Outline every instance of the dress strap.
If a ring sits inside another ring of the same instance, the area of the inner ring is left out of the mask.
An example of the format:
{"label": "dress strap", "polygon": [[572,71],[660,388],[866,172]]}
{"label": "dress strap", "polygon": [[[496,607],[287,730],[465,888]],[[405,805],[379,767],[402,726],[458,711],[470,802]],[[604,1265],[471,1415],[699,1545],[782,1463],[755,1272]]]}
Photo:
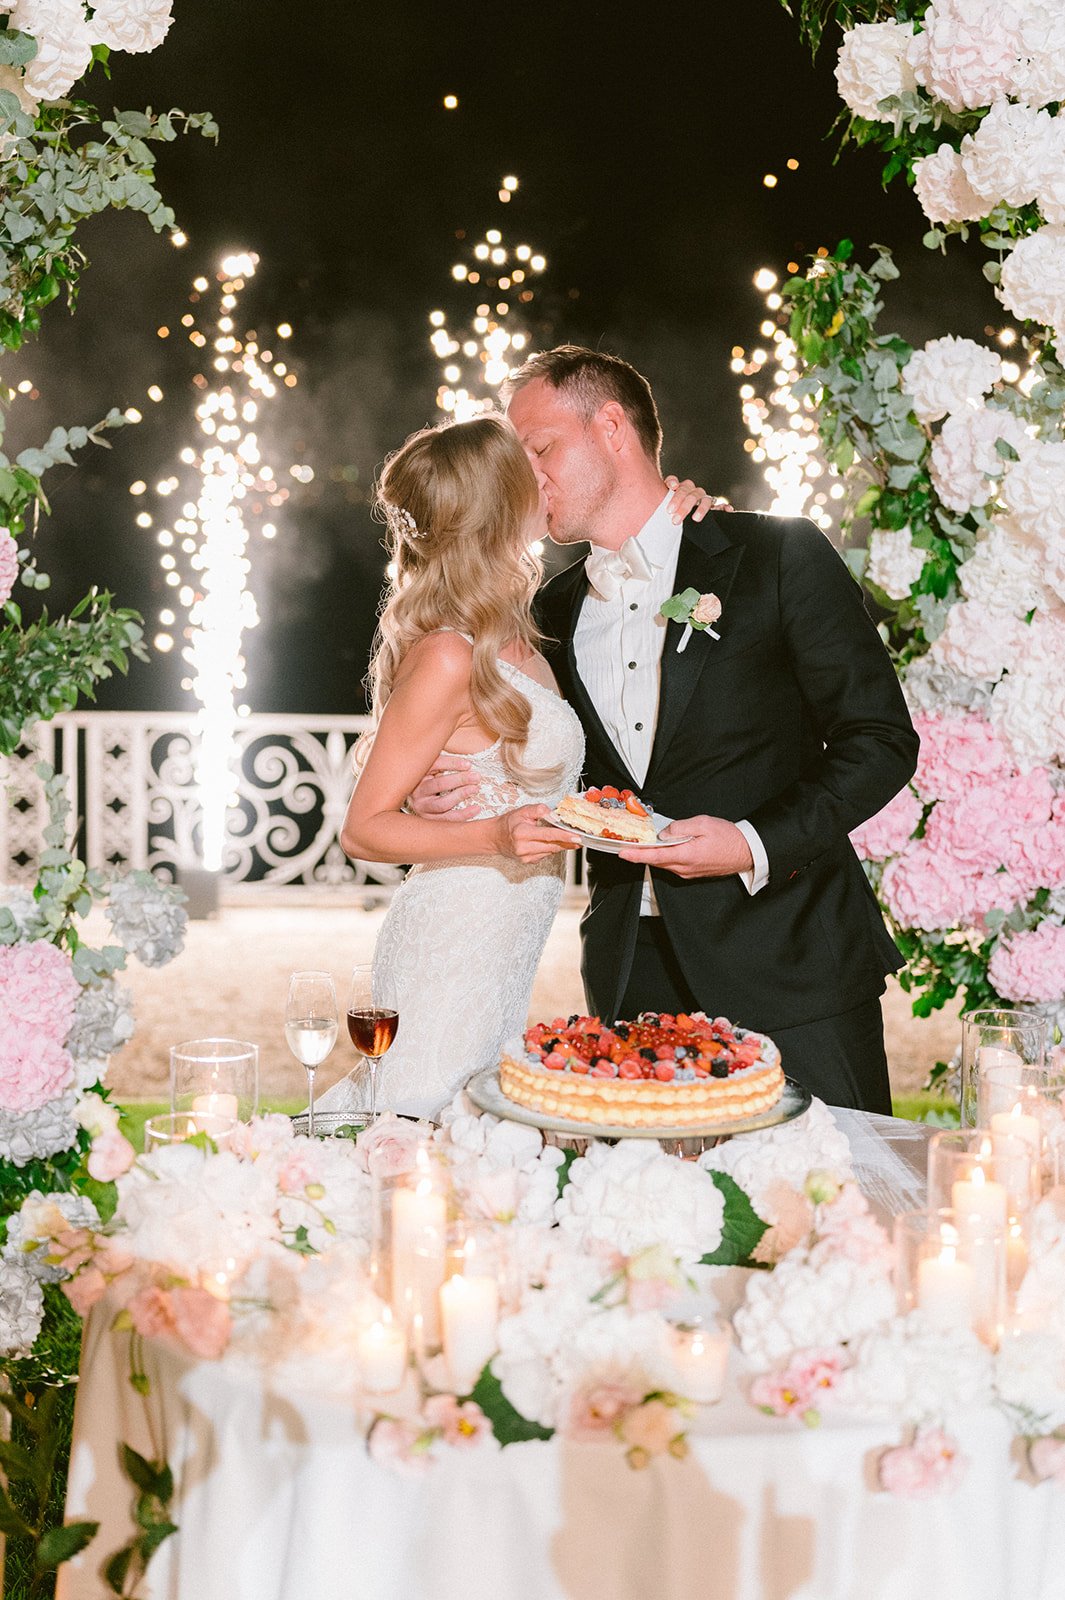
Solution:
{"label": "dress strap", "polygon": [[463,638],[472,646],[474,642],[473,636],[461,630],[447,626],[443,626],[434,630],[430,630],[431,633],[452,632]]}

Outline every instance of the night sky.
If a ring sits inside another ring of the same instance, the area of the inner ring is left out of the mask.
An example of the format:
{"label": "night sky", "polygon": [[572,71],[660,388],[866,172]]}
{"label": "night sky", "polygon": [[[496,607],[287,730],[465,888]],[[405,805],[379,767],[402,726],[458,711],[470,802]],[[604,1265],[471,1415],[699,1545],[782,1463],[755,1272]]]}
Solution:
{"label": "night sky", "polygon": [[[975,252],[953,249],[949,264],[922,249],[923,217],[905,186],[881,190],[877,152],[848,148],[835,166],[833,43],[814,65],[778,0],[684,0],[660,6],[543,0],[534,8],[394,0],[388,6],[175,0],[175,21],[165,45],[148,57],[115,56],[112,82],[94,75],[87,93],[102,107],[211,109],[222,127],[218,147],[195,136],[161,149],[161,186],[191,242],[179,251],[135,215],[108,213],[78,234],[91,259],[73,321],[58,303],[47,313],[41,342],[5,365],[5,380],[34,379],[42,398],[15,406],[8,444],[20,449],[56,424],[94,421],[113,405],[138,407],[146,418],[73,472],[59,468],[48,480],[54,515],[38,539],[55,609],[97,582],[154,621],[168,601],[153,533],[137,528],[130,482],[160,477],[193,431],[195,352],[185,341],[155,335],[186,312],[190,282],[232,248],[258,252],[259,273],[242,299],[241,322],[268,330],[287,320],[296,330],[285,352],[300,381],[272,410],[264,443],[274,461],[310,463],[315,481],[293,489],[272,544],[255,543],[253,586],[263,621],[245,638],[252,711],[342,713],[363,710],[361,687],[384,559],[366,498],[380,459],[413,429],[434,420],[438,368],[428,344],[428,312],[467,304],[450,279],[458,229],[523,235],[549,258],[530,316],[539,345],[571,339],[628,357],[653,381],[666,433],[665,469],[687,473],[741,506],[767,504],[765,487],[746,455],[730,347],[755,343],[763,308],[751,276],[850,235],[861,254],[873,240],[892,246],[904,276],[890,291],[884,325],[917,342],[946,331],[979,335],[995,310]],[[177,652],[101,687],[103,707],[188,709]],[[498,184],[510,172],[521,180],[512,204],[500,206]],[[166,392],[159,406],[144,399],[153,382]]]}

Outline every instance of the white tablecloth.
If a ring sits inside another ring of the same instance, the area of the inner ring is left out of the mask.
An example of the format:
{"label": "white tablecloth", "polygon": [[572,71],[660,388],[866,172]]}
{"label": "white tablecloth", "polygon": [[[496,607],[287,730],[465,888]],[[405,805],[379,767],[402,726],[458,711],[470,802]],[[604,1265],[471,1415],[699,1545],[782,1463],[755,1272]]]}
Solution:
{"label": "white tablecloth", "polygon": [[[448,1454],[424,1479],[400,1478],[369,1460],[349,1404],[310,1394],[273,1394],[250,1375],[220,1364],[190,1362],[156,1346],[145,1351],[152,1388],[146,1404],[128,1385],[126,1340],[109,1333],[109,1316],[99,1307],[87,1321],[67,1510],[68,1518],[99,1518],[102,1533],[79,1561],[61,1569],[58,1600],[101,1600],[100,1562],[129,1538],[133,1490],[118,1468],[118,1443],[124,1439],[148,1457],[165,1454],[176,1471],[175,1535],[155,1554],[142,1590],[146,1600],[649,1600],[969,1600],[1061,1600],[1065,1592],[1065,1504],[1057,1487],[1019,1482],[1004,1420],[988,1410],[951,1420],[971,1467],[956,1493],[924,1502],[906,1502],[875,1491],[870,1470],[876,1452],[900,1437],[891,1424],[827,1425],[816,1431],[755,1413],[734,1389],[707,1414],[687,1462],[661,1458],[641,1473],[629,1469],[619,1446],[540,1443]],[[902,1125],[849,1113],[843,1119],[861,1169],[868,1169],[892,1209],[920,1203],[921,1133]]]}

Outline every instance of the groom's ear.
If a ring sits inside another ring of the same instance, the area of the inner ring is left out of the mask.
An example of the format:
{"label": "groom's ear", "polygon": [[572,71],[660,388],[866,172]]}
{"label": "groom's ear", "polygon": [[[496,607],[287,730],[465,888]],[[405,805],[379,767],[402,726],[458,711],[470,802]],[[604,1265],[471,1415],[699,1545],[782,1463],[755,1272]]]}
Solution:
{"label": "groom's ear", "polygon": [[608,449],[614,453],[619,454],[625,449],[630,439],[632,428],[630,420],[623,406],[616,401],[611,400],[604,403],[595,415],[594,426]]}

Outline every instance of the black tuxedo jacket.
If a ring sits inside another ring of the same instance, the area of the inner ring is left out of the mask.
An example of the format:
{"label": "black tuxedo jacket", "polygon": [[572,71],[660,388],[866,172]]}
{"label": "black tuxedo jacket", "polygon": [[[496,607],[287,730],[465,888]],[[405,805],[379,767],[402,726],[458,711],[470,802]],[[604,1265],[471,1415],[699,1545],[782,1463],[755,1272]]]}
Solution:
{"label": "black tuxedo jacket", "polygon": [[[581,562],[556,575],[539,593],[537,611],[547,656],[563,693],[583,721],[587,740],[586,781],[635,789],[661,813],[677,818],[701,814],[751,822],[764,842],[770,869],[768,886],[752,897],[738,876],[683,881],[662,868],[651,868],[656,897],[674,952],[701,1008],[766,1032],[840,1014],[883,992],[885,974],[903,964],[847,834],[892,799],[915,771],[918,743],[893,666],[865,608],[861,590],[825,536],[810,521],[733,512],[685,523],[674,588],[716,593],[723,606],[716,639],[696,630],[680,654],[681,624],[669,622],[663,650],[657,724],[647,779],[638,784],[608,737],[577,672],[572,636],[588,586]],[[629,975],[636,940],[643,868],[594,850],[589,853],[590,903],[582,923],[583,975],[590,1006],[605,1018],[614,1019]]]}

